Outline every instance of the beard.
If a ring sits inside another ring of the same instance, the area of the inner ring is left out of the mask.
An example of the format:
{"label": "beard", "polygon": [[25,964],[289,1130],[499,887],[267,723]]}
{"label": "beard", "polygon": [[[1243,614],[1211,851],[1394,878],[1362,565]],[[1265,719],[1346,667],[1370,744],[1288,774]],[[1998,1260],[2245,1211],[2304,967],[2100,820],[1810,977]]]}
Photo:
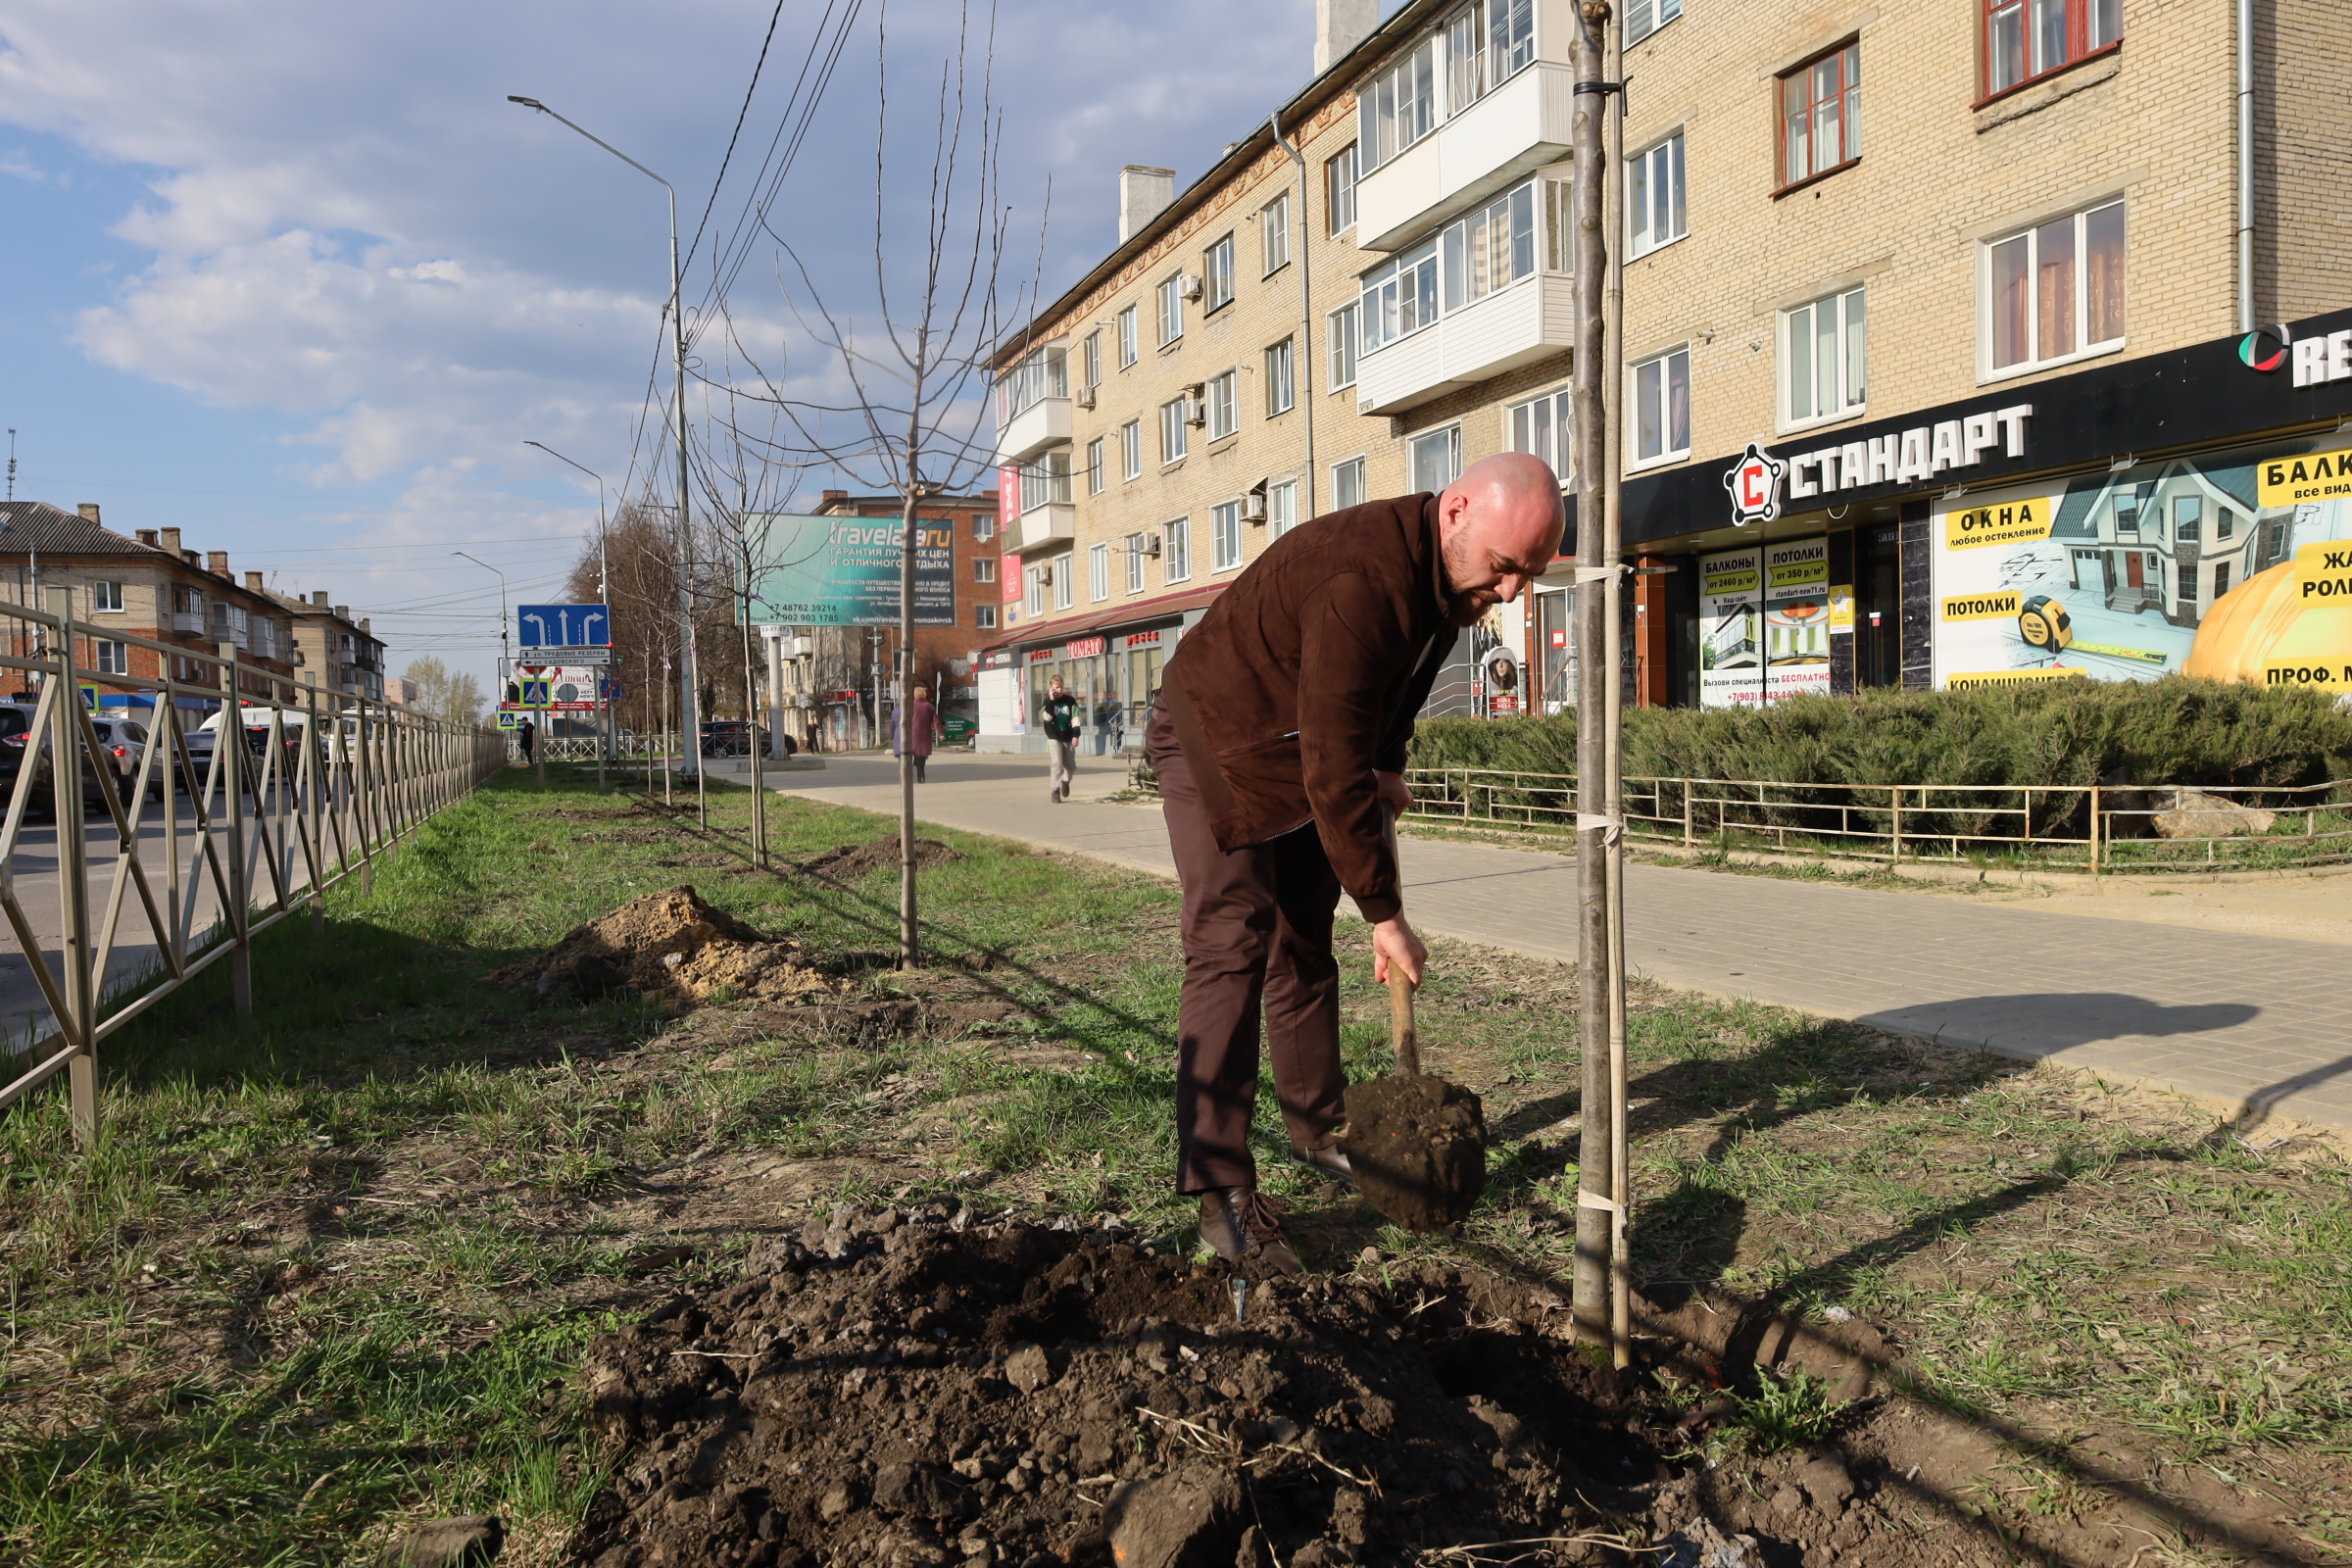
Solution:
{"label": "beard", "polygon": [[1458,628],[1466,628],[1478,624],[1492,607],[1482,598],[1456,590],[1452,585],[1468,568],[1467,529],[1450,539],[1441,540],[1441,562],[1445,584],[1442,596],[1448,623]]}

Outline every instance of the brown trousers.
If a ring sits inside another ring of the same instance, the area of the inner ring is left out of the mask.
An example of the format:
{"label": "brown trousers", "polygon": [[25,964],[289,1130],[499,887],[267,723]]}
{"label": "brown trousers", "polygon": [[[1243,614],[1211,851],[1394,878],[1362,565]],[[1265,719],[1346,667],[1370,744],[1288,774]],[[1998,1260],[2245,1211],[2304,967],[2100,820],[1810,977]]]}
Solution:
{"label": "brown trousers", "polygon": [[1180,1145],[1179,1191],[1190,1195],[1214,1188],[1256,1185],[1249,1137],[1258,1081],[1261,1004],[1279,1102],[1293,1147],[1321,1149],[1342,1117],[1346,1076],[1340,1053],[1338,965],[1331,945],[1340,887],[1312,823],[1258,846],[1226,853],[1215,844],[1186,758],[1163,711],[1155,714],[1145,743],[1159,784],[1171,846],[1182,885],[1185,972],[1180,999],[1177,1118]]}

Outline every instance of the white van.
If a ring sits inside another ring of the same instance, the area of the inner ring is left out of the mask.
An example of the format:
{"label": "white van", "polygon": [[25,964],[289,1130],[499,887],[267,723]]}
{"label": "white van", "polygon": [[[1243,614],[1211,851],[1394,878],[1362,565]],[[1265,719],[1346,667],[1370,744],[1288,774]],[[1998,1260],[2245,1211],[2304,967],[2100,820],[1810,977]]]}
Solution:
{"label": "white van", "polygon": [[[287,751],[284,765],[290,770],[299,767],[299,758],[294,751],[309,728],[310,715],[307,710],[264,704],[241,704],[238,712],[250,753],[258,758],[265,755],[270,733],[272,711]],[[343,766],[354,755],[358,725],[357,717],[346,716],[339,720],[326,719],[334,748],[332,761]],[[223,710],[209,714],[200,727],[200,732],[217,737],[222,727]]]}

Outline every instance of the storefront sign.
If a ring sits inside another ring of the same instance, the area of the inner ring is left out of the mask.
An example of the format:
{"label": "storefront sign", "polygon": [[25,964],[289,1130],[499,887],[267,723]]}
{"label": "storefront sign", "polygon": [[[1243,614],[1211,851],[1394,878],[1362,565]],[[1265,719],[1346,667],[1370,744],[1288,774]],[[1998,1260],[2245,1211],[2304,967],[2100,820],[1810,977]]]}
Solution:
{"label": "storefront sign", "polygon": [[1724,484],[1732,499],[1736,524],[1768,523],[1779,517],[1781,484],[1787,464],[1768,455],[1758,443],[1750,441],[1742,457],[1724,476]]}
{"label": "storefront sign", "polygon": [[2291,348],[2294,363],[2293,385],[2299,388],[2329,381],[2352,379],[2352,330],[2342,330],[2322,336],[2314,336],[2292,341]]}
{"label": "storefront sign", "polygon": [[1027,655],[1027,661],[1032,664],[1051,662],[1057,657],[1057,651],[1052,648],[1042,648],[1029,651]]}
{"label": "storefront sign", "polygon": [[2263,666],[2263,683],[2272,686],[2289,686],[2336,692],[2352,692],[2352,658],[2329,663],[2266,661]]}
{"label": "storefront sign", "polygon": [[1932,647],[1939,686],[2073,672],[2099,679],[2151,679],[2169,673],[2333,689],[2300,671],[2338,672],[2352,656],[2352,489],[2306,499],[2313,486],[2336,486],[2352,452],[2311,450],[2309,440],[2141,464],[2081,475],[2063,487],[1939,504],[1942,525],[1931,531],[1933,583],[1939,607]]}
{"label": "storefront sign", "polygon": [[2259,465],[2258,504],[2268,508],[2352,497],[2352,448],[2272,460]]}
{"label": "storefront sign", "polygon": [[2079,668],[2042,668],[1973,672],[1948,676],[1944,685],[1950,690],[1966,690],[2056,678],[2084,678],[2087,672]]}
{"label": "storefront sign", "polygon": [[1746,707],[1805,694],[1826,695],[1829,689],[1829,637],[1832,631],[1826,538],[1813,538],[1701,557],[1701,701],[1705,707]]}
{"label": "storefront sign", "polygon": [[1107,651],[1106,638],[1098,636],[1073,640],[1063,649],[1063,657],[1074,660],[1101,657]]}
{"label": "storefront sign", "polygon": [[1156,629],[1129,634],[1124,639],[1124,646],[1130,649],[1159,646],[1162,636],[1162,631]]}

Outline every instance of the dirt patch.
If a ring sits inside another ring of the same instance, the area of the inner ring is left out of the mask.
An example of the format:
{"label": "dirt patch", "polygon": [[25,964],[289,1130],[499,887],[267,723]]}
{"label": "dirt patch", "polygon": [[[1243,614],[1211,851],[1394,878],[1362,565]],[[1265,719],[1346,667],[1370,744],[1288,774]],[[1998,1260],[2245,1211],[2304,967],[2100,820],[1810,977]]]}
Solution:
{"label": "dirt patch", "polygon": [[840,982],[820,970],[805,948],[787,939],[771,939],[702,899],[690,885],[682,884],[627,902],[598,920],[575,929],[545,955],[502,969],[492,977],[494,984],[532,989],[548,1000],[594,1000],[627,985],[643,993],[697,1003],[710,1000],[723,988],[735,999],[774,1003],[800,1002],[840,990]]}
{"label": "dirt patch", "polygon": [[743,862],[739,857],[723,854],[699,854],[654,860],[655,865],[665,868],[733,868],[741,866]]}
{"label": "dirt patch", "polygon": [[[900,839],[894,834],[858,845],[846,845],[800,863],[801,870],[838,881],[852,881],[881,868],[898,868],[901,864]],[[962,860],[961,853],[937,840],[918,838],[914,847],[918,869]]]}
{"label": "dirt patch", "polygon": [[670,835],[661,828],[644,829],[623,829],[599,832],[585,832],[574,835],[574,842],[591,843],[645,844],[666,841]]}
{"label": "dirt patch", "polygon": [[1436,1232],[1466,1218],[1485,1190],[1487,1133],[1481,1097],[1457,1084],[1432,1075],[1388,1076],[1348,1086],[1344,1102],[1346,1121],[1339,1137],[1366,1200],[1386,1216],[1415,1231]]}

